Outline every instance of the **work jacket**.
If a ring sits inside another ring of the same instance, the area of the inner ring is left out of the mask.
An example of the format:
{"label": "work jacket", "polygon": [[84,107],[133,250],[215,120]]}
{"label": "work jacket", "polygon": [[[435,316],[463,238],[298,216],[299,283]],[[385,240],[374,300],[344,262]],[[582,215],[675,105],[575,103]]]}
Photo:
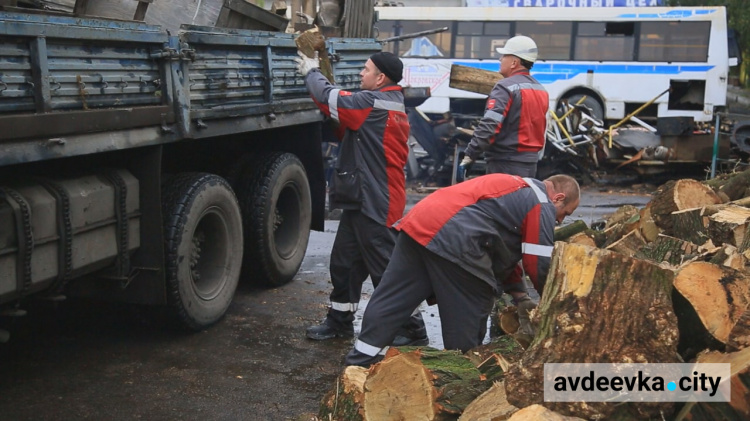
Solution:
{"label": "work jacket", "polygon": [[549,105],[549,96],[543,86],[531,76],[527,70],[523,70],[499,81],[494,87],[488,97],[485,113],[474,131],[473,137],[465,151],[468,156],[475,160],[484,152],[486,161],[536,162],[539,158],[538,154],[545,144],[546,116]]}
{"label": "work jacket", "polygon": [[478,177],[447,188],[440,189],[421,200],[394,226],[434,253],[460,266],[468,272],[490,284],[496,290],[502,286],[506,291],[515,290],[524,291],[519,264],[522,260],[523,268],[541,295],[549,267],[552,250],[556,211],[555,206],[549,200],[544,182],[533,179],[498,173]]}
{"label": "work jacket", "polygon": [[360,209],[363,214],[379,223],[390,226],[402,216],[405,205],[405,176],[404,169],[408,153],[408,143],[409,129],[401,86],[389,85],[373,91],[348,92],[333,85],[316,69],[312,69],[305,78],[306,85],[313,99],[323,113],[340,124],[337,134],[342,138],[334,176],[329,187],[331,208]]}

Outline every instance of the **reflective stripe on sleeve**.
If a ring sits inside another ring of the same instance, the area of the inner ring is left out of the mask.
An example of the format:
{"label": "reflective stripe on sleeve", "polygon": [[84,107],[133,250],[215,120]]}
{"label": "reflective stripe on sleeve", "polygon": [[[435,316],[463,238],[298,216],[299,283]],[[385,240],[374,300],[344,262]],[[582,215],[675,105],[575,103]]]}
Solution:
{"label": "reflective stripe on sleeve", "polygon": [[388,348],[388,347],[381,348],[370,345],[358,339],[355,343],[354,348],[355,349],[360,352],[371,357],[373,357],[379,354],[384,355]]}
{"label": "reflective stripe on sleeve", "polygon": [[374,101],[373,108],[386,110],[393,111],[405,112],[405,108],[404,104],[398,102],[381,100],[376,98]]}
{"label": "reflective stripe on sleeve", "polygon": [[356,312],[358,308],[358,303],[343,303],[331,302],[331,307],[332,309],[337,311]]}
{"label": "reflective stripe on sleeve", "polygon": [[329,108],[331,116],[334,120],[339,121],[338,104],[338,100],[340,89],[332,89],[329,95]]}
{"label": "reflective stripe on sleeve", "polygon": [[491,120],[495,122],[499,123],[503,122],[505,117],[501,114],[492,110],[487,110],[484,115],[483,117]]}
{"label": "reflective stripe on sleeve", "polygon": [[541,190],[532,180],[532,179],[524,177],[523,179],[535,193],[540,203],[544,203],[548,202],[548,198],[546,194],[543,192]]}
{"label": "reflective stripe on sleeve", "polygon": [[522,245],[522,253],[532,255],[546,257],[551,257],[553,249],[553,246],[547,246],[536,244],[523,242]]}

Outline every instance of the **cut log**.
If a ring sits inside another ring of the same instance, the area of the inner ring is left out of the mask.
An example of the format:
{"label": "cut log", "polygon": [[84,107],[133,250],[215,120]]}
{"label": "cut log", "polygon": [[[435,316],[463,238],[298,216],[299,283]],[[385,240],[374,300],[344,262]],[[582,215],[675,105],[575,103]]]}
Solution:
{"label": "cut log", "polygon": [[708,217],[708,222],[707,231],[714,244],[730,244],[737,247],[741,247],[745,239],[746,230],[750,221],[750,209],[744,207],[733,205],[727,205],[722,208]]}
{"label": "cut log", "polygon": [[655,241],[642,247],[636,255],[636,257],[650,260],[656,263],[665,262],[674,266],[678,266],[700,254],[699,246],[693,243],[681,239],[660,234]]}
{"label": "cut log", "polygon": [[[738,271],[706,262],[692,262],[682,267],[675,276],[674,285],[677,292],[688,301],[709,334],[722,343],[726,344],[729,339],[730,332],[750,305],[750,277],[747,273]],[[696,334],[694,329],[690,334]]]}
{"label": "cut log", "polygon": [[669,181],[654,192],[650,211],[653,218],[657,225],[668,235],[672,235],[672,221],[671,214],[676,211],[721,203],[721,199],[707,186],[697,181],[689,179],[682,179]]}
{"label": "cut log", "polygon": [[568,243],[586,245],[592,247],[597,247],[596,241],[589,233],[585,232],[581,232],[572,236],[566,240]]}
{"label": "cut log", "polygon": [[640,235],[639,230],[631,230],[630,232],[617,241],[606,247],[606,249],[617,252],[626,256],[631,257],[635,256],[643,246],[647,245],[645,241]]}
{"label": "cut log", "polygon": [[729,339],[727,343],[727,350],[734,351],[744,349],[750,347],[750,309],[747,309],[740,317],[735,325],[732,329],[729,335]]}
{"label": "cut log", "polygon": [[413,347],[390,348],[382,362],[371,366],[363,381],[359,371],[346,370],[333,389],[324,398],[319,417],[321,419],[371,420],[400,419],[406,420],[419,419],[428,420],[457,418],[469,404],[485,391],[489,389],[495,381],[501,381],[509,364],[518,359],[523,349],[510,337],[504,337],[477,349],[470,350],[465,356],[456,351],[443,351],[426,348],[411,351]]}
{"label": "cut log", "polygon": [[726,245],[720,248],[718,252],[710,259],[710,263],[734,269],[740,271],[745,271],[746,259],[733,245]]}
{"label": "cut log", "polygon": [[505,388],[504,382],[495,382],[493,386],[468,405],[460,417],[458,421],[497,421],[506,420],[520,409],[508,403]]}
{"label": "cut log", "polygon": [[512,365],[505,377],[509,403],[521,408],[535,404],[543,404],[558,413],[592,419],[597,418],[607,419],[616,412],[623,418],[640,419],[672,414],[673,403],[648,403],[544,402],[543,385],[543,368],[545,363],[585,362],[598,363],[658,363],[674,363],[680,361],[677,352],[678,328],[671,301],[673,272],[646,261],[631,258],[605,250],[558,242],[555,247],[547,281],[538,310],[540,320],[536,335],[518,364]]}
{"label": "cut log", "polygon": [[709,238],[707,227],[708,223],[708,218],[702,215],[705,208],[693,208],[674,212],[671,216],[672,220],[672,235],[677,238],[696,244],[701,245],[705,243]]}
{"label": "cut log", "polygon": [[639,224],[638,228],[642,236],[647,242],[651,242],[655,241],[659,234],[661,230],[657,226],[654,221],[651,215],[650,203],[640,211],[640,215]]}
{"label": "cut log", "polygon": [[453,64],[451,67],[449,87],[485,95],[489,95],[497,82],[504,77],[497,72],[490,71],[471,67]]}
{"label": "cut log", "polygon": [[516,412],[507,420],[512,421],[536,421],[540,420],[551,421],[569,421],[584,420],[581,418],[561,415],[540,405],[532,405]]}
{"label": "cut log", "polygon": [[607,219],[605,225],[605,230],[611,227],[629,220],[637,214],[640,216],[639,210],[635,206],[631,205],[624,205],[619,208],[611,215]]}
{"label": "cut log", "polygon": [[300,34],[295,40],[298,50],[300,51],[309,57],[313,57],[316,51],[318,52],[321,73],[332,83],[335,83],[332,70],[332,67],[326,46],[325,39],[317,27],[315,27]]}
{"label": "cut log", "polygon": [[719,176],[705,182],[709,186],[720,196],[725,198],[724,202],[737,200],[745,197],[745,193],[750,185],[750,171],[745,171],[741,172],[738,172],[727,175]]}
{"label": "cut log", "polygon": [[675,421],[687,420],[692,421],[739,420],[750,420],[750,347],[740,351],[732,353],[710,352],[700,355],[695,362],[702,363],[726,363],[731,364],[731,395],[730,402],[688,402],[676,416]]}
{"label": "cut log", "polygon": [[554,229],[554,241],[561,241],[565,240],[574,235],[584,231],[589,228],[583,220],[577,220],[577,221],[561,227]]}

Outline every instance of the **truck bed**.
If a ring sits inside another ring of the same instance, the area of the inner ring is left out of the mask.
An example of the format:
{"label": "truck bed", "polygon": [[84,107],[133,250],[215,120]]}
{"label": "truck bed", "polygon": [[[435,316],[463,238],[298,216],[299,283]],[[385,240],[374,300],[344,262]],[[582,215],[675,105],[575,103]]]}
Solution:
{"label": "truck bed", "polygon": [[[295,70],[296,47],[293,35],[272,32],[226,29],[183,25],[178,35],[171,35],[159,27],[133,22],[0,12],[0,148],[0,166],[151,145],[241,133],[318,121],[322,118],[306,91],[303,79]],[[333,58],[335,82],[346,90],[359,87],[359,72],[370,55],[382,47],[372,39],[328,39],[328,46]]]}

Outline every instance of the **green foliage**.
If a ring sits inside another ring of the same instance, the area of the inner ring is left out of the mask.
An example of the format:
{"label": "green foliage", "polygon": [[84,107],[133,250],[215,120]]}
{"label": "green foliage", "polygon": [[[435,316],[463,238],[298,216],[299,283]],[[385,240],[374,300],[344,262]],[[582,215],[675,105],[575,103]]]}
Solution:
{"label": "green foliage", "polygon": [[739,44],[742,51],[743,63],[740,69],[731,71],[738,73],[744,86],[748,86],[750,82],[750,66],[748,62],[750,59],[750,8],[747,4],[747,0],[668,0],[666,4],[670,6],[725,6],[727,10],[728,21],[728,26],[737,32]]}

